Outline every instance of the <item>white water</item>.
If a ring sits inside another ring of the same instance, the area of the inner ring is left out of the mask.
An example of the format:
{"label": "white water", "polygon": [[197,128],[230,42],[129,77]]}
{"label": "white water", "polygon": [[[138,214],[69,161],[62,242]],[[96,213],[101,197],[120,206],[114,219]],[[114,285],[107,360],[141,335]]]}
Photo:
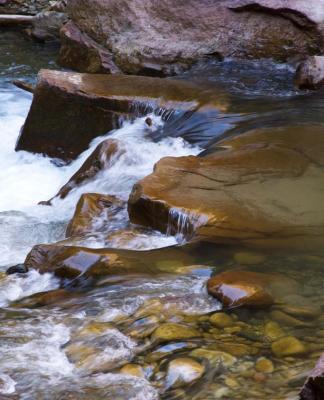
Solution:
{"label": "white water", "polygon": [[[94,149],[105,137],[97,138],[77,160],[68,166],[58,167],[48,158],[39,155],[14,151],[15,143],[31,102],[31,96],[16,90],[7,89],[0,91],[0,209],[0,312],[15,301],[38,292],[53,290],[59,286],[58,280],[50,274],[41,275],[34,270],[23,276],[5,276],[3,272],[7,267],[23,261],[30,248],[35,244],[53,242],[63,239],[66,225],[73,214],[77,201],[82,193],[95,192],[115,195],[126,201],[135,182],[152,172],[154,164],[163,156],[179,156],[196,154],[201,150],[178,138],[166,138],[157,143],[152,142],[144,118],[137,119],[133,124],[128,123],[108,136],[120,141],[120,148],[127,151],[113,158],[108,169],[98,174],[95,179],[73,190],[65,200],[55,199],[52,207],[36,205],[40,201],[50,199],[79,168]],[[125,399],[143,400],[158,399],[158,393],[145,379],[109,373],[82,378],[84,373],[68,360],[63,346],[73,337],[70,326],[87,323],[90,319],[87,314],[89,300],[95,304],[96,316],[95,321],[114,321],[120,317],[129,318],[147,302],[157,299],[165,312],[176,307],[184,313],[191,314],[209,312],[219,308],[218,302],[208,296],[205,287],[206,278],[190,276],[181,276],[176,279],[158,278],[131,282],[120,287],[86,297],[72,314],[68,311],[39,309],[17,310],[18,318],[0,320],[1,341],[5,338],[4,344],[0,346],[0,396],[18,393],[23,400],[38,398],[49,399],[72,388],[72,392],[82,390],[83,385],[107,394],[107,398],[113,398],[115,393],[122,394]],[[102,364],[103,360],[119,362],[131,360],[136,352],[137,344],[115,328],[106,338],[105,348],[98,359],[93,360],[91,367]],[[136,232],[126,244],[117,236],[109,242],[110,246],[144,249],[161,247],[176,243],[176,238],[155,232]],[[125,208],[111,223],[111,229],[128,226],[127,214]],[[92,237],[85,242],[88,246],[101,247],[108,244],[99,237]],[[160,118],[152,116],[155,126],[162,124]]]}
{"label": "white water", "polygon": [[[88,150],[83,153],[76,161],[67,166],[58,168],[49,158],[25,152],[14,152],[17,136],[26,116],[31,100],[30,96],[13,90],[0,92],[0,136],[2,145],[0,151],[0,268],[15,264],[23,261],[27,253],[34,244],[53,242],[64,238],[64,232],[66,224],[73,214],[77,202],[81,194],[87,192],[95,192],[115,195],[126,201],[134,183],[151,172],[155,163],[164,156],[179,156],[199,153],[199,148],[190,145],[180,138],[166,138],[156,144],[149,139],[149,132],[143,118],[139,118],[132,124],[128,122],[121,129],[109,134],[109,138],[118,139],[126,152],[114,158],[111,163],[110,168],[100,173],[95,179],[72,191],[66,199],[62,200],[56,199],[52,207],[38,206],[38,202],[52,197],[68,180],[78,169],[95,148],[105,137],[95,139]],[[146,236],[141,235],[128,243],[127,247],[139,249],[143,249],[167,246],[175,243],[175,238],[163,236],[157,232]],[[86,245],[94,247],[101,247],[107,243],[92,238]],[[121,227],[125,222],[126,214],[122,212],[120,216]],[[156,126],[162,123],[159,117],[153,117]],[[116,239],[112,244],[121,245]]]}

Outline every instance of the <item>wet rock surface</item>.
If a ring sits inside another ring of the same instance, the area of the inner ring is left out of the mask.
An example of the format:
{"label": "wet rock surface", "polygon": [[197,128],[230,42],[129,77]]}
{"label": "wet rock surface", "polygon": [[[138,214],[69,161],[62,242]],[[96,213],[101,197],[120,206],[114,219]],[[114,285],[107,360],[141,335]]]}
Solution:
{"label": "wet rock surface", "polygon": [[324,141],[321,128],[315,126],[306,130],[302,127],[258,130],[217,143],[216,151],[205,157],[164,158],[157,163],[153,173],[135,185],[129,199],[129,214],[132,222],[175,233],[180,231],[188,236],[194,235],[220,243],[239,243],[263,247],[294,247],[321,246],[321,239],[324,228],[321,209],[323,193],[321,189]]}
{"label": "wet rock surface", "polygon": [[[157,109],[176,110],[193,110],[202,102],[206,102],[206,97],[197,86],[180,81],[164,80],[157,78],[148,78],[128,76],[117,76],[82,74],[46,70],[42,70],[39,74],[32,105],[28,116],[17,143],[16,149],[40,153],[67,161],[75,158],[88,147],[91,140],[106,133],[119,126],[119,119],[138,116]],[[212,104],[215,100],[215,96],[208,99]]]}

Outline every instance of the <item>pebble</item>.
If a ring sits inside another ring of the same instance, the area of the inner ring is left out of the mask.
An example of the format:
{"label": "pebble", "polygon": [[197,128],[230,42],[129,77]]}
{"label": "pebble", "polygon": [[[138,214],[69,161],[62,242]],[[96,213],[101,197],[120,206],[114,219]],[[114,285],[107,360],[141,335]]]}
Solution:
{"label": "pebble", "polygon": [[232,326],[234,322],[231,316],[225,313],[219,312],[221,313],[214,313],[210,318],[210,323],[216,327],[219,328],[231,327]]}
{"label": "pebble", "polygon": [[257,360],[256,365],[255,367],[258,372],[262,373],[266,373],[268,374],[273,372],[274,370],[274,366],[271,360],[268,359],[264,357],[262,357]]}
{"label": "pebble", "polygon": [[230,354],[227,353],[222,351],[212,350],[201,348],[199,348],[194,350],[189,354],[192,356],[200,359],[203,358],[207,359],[210,363],[211,365],[216,366],[220,364],[226,367],[229,367],[233,365],[237,360],[237,359]]}
{"label": "pebble", "polygon": [[288,336],[281,338],[272,343],[271,348],[272,351],[275,356],[279,357],[283,357],[300,355],[306,352],[306,348],[302,342],[296,338],[292,336]]}
{"label": "pebble", "polygon": [[127,364],[121,368],[120,373],[123,374],[130,375],[142,378],[146,377],[143,369],[140,365],[134,364]]}
{"label": "pebble", "polygon": [[188,339],[197,337],[201,336],[200,332],[194,328],[189,327],[185,325],[174,323],[165,323],[161,325],[154,331],[153,336],[154,339],[159,339],[165,341]]}

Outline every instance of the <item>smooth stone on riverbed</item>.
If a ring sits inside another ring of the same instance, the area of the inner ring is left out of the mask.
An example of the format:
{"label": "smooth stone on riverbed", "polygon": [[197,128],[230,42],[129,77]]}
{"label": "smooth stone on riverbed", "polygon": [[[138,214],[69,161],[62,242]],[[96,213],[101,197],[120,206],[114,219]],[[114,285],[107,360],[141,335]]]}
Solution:
{"label": "smooth stone on riverbed", "polygon": [[232,326],[234,323],[234,322],[231,316],[227,314],[223,313],[219,312],[221,313],[216,313],[210,316],[210,323],[218,328],[224,328]]}
{"label": "smooth stone on riverbed", "polygon": [[286,335],[285,334],[285,333],[281,328],[278,323],[273,321],[270,321],[265,324],[264,331],[265,337],[270,341],[274,341]]}
{"label": "smooth stone on riverbed", "polygon": [[215,297],[227,307],[236,307],[240,306],[251,307],[266,307],[270,306],[274,303],[274,299],[272,293],[274,287],[281,286],[283,290],[287,290],[286,284],[290,281],[278,275],[268,274],[237,270],[220,273],[208,280],[207,285],[208,293]]}
{"label": "smooth stone on riverbed", "polygon": [[175,388],[180,387],[193,382],[201,378],[205,371],[205,367],[194,359],[187,357],[174,359],[170,362],[167,369],[166,382],[166,388]]}
{"label": "smooth stone on riverbed", "polygon": [[231,367],[237,360],[237,358],[226,352],[209,349],[201,348],[199,348],[194,350],[189,354],[193,357],[200,359],[207,359],[212,366],[215,366],[222,365],[226,367]]}
{"label": "smooth stone on riverbed", "polygon": [[260,357],[256,362],[256,363],[255,367],[258,372],[269,374],[273,372],[274,370],[274,366],[271,360],[268,359],[264,357]]}
{"label": "smooth stone on riverbed", "polygon": [[194,338],[202,336],[200,332],[194,328],[185,325],[174,323],[166,323],[159,326],[154,332],[152,336],[155,339],[166,341],[181,340]]}
{"label": "smooth stone on riverbed", "polygon": [[272,351],[275,356],[279,357],[298,356],[304,354],[307,350],[305,346],[301,341],[296,338],[292,336],[288,336],[281,338],[272,343],[271,348]]}
{"label": "smooth stone on riverbed", "polygon": [[135,377],[143,378],[145,377],[145,373],[143,369],[140,365],[136,364],[127,364],[121,368],[120,373],[128,375],[137,376]]}

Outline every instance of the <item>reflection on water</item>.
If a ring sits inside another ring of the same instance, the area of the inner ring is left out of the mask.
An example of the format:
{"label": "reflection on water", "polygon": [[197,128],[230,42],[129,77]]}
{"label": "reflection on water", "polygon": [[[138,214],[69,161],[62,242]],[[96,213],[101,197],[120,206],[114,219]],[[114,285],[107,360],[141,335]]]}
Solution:
{"label": "reflection on water", "polygon": [[[268,398],[272,400],[295,400],[307,373],[324,350],[324,297],[322,288],[324,280],[324,255],[318,252],[309,254],[276,253],[254,254],[241,249],[225,248],[214,245],[198,245],[188,250],[189,267],[176,260],[156,261],[162,273],[152,276],[131,275],[102,279],[82,288],[71,285],[60,288],[61,282],[50,274],[41,275],[34,270],[23,276],[7,276],[0,271],[0,398],[30,400],[132,399],[136,400],[175,399],[252,399]],[[50,198],[80,166],[91,150],[86,152],[70,166],[59,168],[46,158],[24,153],[13,153],[14,143],[29,106],[32,97],[10,86],[10,80],[19,77],[33,81],[38,68],[51,66],[55,49],[47,50],[19,39],[12,33],[0,33],[0,89],[1,164],[0,173],[0,270],[23,260],[29,249],[38,242],[54,242],[64,238],[64,230],[80,194],[87,191],[105,192],[117,195],[125,201],[134,182],[151,172],[154,163],[163,156],[197,154],[203,149],[213,152],[213,142],[224,136],[240,134],[252,128],[303,125],[307,135],[307,125],[323,126],[323,96],[320,92],[301,94],[293,88],[292,67],[265,62],[252,63],[227,61],[187,73],[181,78],[199,81],[203,90],[226,97],[226,106],[221,109],[204,109],[189,113],[175,113],[162,122],[160,117],[152,116],[156,130],[147,134],[144,119],[128,122],[111,136],[121,141],[127,151],[107,171],[73,192],[64,200],[54,201],[54,207],[35,206],[38,201]],[[229,270],[246,270],[267,273],[279,273],[294,280],[294,291],[280,293],[270,309],[224,310],[219,302],[207,294],[206,282],[210,275]],[[124,207],[113,221],[102,223],[103,235],[77,238],[65,244],[81,244],[93,247],[107,246],[140,249],[163,247],[175,243],[174,238],[130,226]],[[117,234],[121,228],[127,228],[127,240]],[[181,366],[180,371],[172,368],[174,360]],[[222,322],[213,315],[221,310]]]}

